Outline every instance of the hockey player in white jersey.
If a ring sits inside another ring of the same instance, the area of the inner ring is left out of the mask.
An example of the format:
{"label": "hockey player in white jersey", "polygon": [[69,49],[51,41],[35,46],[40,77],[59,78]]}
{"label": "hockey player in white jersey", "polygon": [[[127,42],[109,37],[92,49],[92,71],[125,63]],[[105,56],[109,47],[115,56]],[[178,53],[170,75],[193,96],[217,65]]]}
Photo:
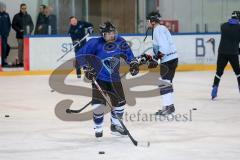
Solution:
{"label": "hockey player in white jersey", "polygon": [[[161,16],[158,12],[151,12],[147,17],[147,19],[148,27],[153,29],[153,47],[154,55],[149,66],[149,68],[158,67],[157,62],[160,58],[160,72],[161,78],[162,80],[167,82],[172,83],[178,63],[178,58],[175,45],[173,41],[172,37],[169,31],[165,26],[160,24]],[[167,115],[173,113],[175,110],[173,96],[173,89],[172,84],[171,86],[160,89],[160,94],[162,97],[163,101],[163,105],[162,109],[157,111],[155,115]]]}

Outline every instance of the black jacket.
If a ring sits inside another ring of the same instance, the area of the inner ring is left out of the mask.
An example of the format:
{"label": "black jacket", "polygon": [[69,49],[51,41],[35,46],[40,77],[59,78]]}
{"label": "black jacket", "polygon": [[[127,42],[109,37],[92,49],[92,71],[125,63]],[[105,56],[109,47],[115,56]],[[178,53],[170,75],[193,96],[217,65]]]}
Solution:
{"label": "black jacket", "polygon": [[[76,26],[70,25],[69,29],[68,34],[70,34],[72,41],[75,41],[80,40],[84,37],[86,33],[85,34],[85,29],[88,29],[92,30],[93,29],[93,25],[91,23],[84,21],[78,21],[77,25]],[[86,43],[86,40],[85,40],[79,45],[82,46]]]}
{"label": "black jacket", "polygon": [[47,25],[48,25],[46,20],[46,16],[42,13],[39,13],[37,20],[34,34],[47,34],[48,30],[47,29]]}
{"label": "black jacket", "polygon": [[230,55],[235,55],[239,54],[239,50],[240,36],[240,26],[239,22],[238,22],[233,19],[231,20],[230,18],[229,22],[227,22],[221,25],[221,39],[218,51],[220,55],[221,54]]}
{"label": "black jacket", "polygon": [[[26,13],[26,14],[21,13],[23,12],[19,12],[19,13],[15,15],[12,22],[12,26],[13,28],[16,32],[16,38],[20,39],[24,38],[22,37],[27,34],[27,26],[29,26],[30,32],[31,34],[32,32],[34,27],[31,16],[30,15]],[[20,31],[23,30],[23,32]]]}
{"label": "black jacket", "polygon": [[11,23],[10,18],[8,13],[4,12],[0,12],[0,36],[8,37],[9,33],[11,29]]}
{"label": "black jacket", "polygon": [[[48,27],[51,26],[51,34],[57,34],[57,19],[56,15],[52,14],[46,17],[45,16],[46,19],[47,29],[48,31]],[[50,34],[49,32],[48,34]]]}

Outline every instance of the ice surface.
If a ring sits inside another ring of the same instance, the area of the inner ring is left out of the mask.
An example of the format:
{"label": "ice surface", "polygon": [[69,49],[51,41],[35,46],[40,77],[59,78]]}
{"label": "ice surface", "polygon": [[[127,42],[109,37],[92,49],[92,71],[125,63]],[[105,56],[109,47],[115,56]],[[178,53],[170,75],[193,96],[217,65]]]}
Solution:
{"label": "ice surface", "polygon": [[[144,119],[143,113],[148,115],[157,111],[161,105],[161,97],[139,98],[137,100],[136,106],[127,106],[126,111],[128,115],[140,112],[141,116],[138,121],[132,117],[135,120],[130,121],[130,117],[124,117],[125,123],[134,138],[140,141],[150,141],[152,145],[148,148],[135,147],[127,137],[117,137],[110,134],[109,126],[110,126],[109,114],[105,115],[104,136],[101,140],[96,140],[94,136],[92,121],[61,121],[55,114],[55,107],[57,103],[64,99],[72,99],[74,102],[72,108],[78,109],[90,101],[90,97],[66,95],[55,92],[51,92],[48,82],[49,76],[24,76],[0,77],[0,160],[100,160],[121,160],[125,159],[132,160],[156,160],[160,159],[169,160],[234,160],[239,160],[240,154],[240,104],[240,96],[237,86],[236,77],[232,71],[226,71],[220,84],[219,95],[215,101],[210,100],[211,87],[214,76],[214,72],[177,72],[174,82],[176,114],[189,116],[187,121],[152,121]],[[84,85],[83,81],[77,79],[75,75],[70,75],[65,83],[76,85]],[[106,154],[99,154],[99,151],[104,151]],[[6,119],[5,115],[11,115]],[[193,108],[197,108],[197,110],[190,110]],[[147,89],[145,85],[143,89]]]}

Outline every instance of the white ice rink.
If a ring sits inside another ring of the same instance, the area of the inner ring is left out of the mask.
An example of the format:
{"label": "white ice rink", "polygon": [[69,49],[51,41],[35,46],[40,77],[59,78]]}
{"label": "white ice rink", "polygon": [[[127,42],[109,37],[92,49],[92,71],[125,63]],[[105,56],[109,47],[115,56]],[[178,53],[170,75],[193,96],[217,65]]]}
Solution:
{"label": "white ice rink", "polygon": [[[51,92],[48,81],[48,76],[22,76],[0,77],[0,160],[126,160],[234,160],[240,160],[240,95],[238,90],[236,77],[232,71],[226,71],[220,84],[219,95],[215,101],[210,100],[211,87],[214,76],[214,72],[177,72],[174,83],[175,93],[175,102],[176,114],[192,116],[186,121],[146,121],[140,118],[140,121],[125,121],[126,126],[128,127],[134,138],[140,141],[151,141],[150,148],[135,147],[127,137],[117,137],[111,134],[109,128],[110,124],[109,113],[105,118],[104,136],[101,141],[97,141],[94,136],[92,121],[61,121],[55,114],[55,107],[57,103],[64,99],[73,99],[73,108],[80,108],[91,99],[88,97],[65,95],[55,92]],[[136,113],[140,110],[141,114],[148,114],[153,113],[160,109],[161,97],[153,97],[149,98],[138,98],[136,106],[132,107],[127,106],[126,110],[127,114]],[[83,82],[75,78],[75,75],[71,75],[67,80],[74,85],[83,85]],[[104,151],[106,154],[99,154],[99,151]],[[195,107],[198,110],[190,110]],[[8,115],[11,117],[4,117]]]}

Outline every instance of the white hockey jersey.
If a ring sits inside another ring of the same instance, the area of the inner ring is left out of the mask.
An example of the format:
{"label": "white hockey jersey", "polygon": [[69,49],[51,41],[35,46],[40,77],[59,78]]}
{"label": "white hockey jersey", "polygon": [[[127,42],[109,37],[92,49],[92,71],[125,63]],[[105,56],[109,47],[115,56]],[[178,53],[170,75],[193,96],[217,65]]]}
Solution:
{"label": "white hockey jersey", "polygon": [[162,63],[178,58],[176,48],[171,35],[169,31],[165,26],[161,25],[157,25],[154,29],[153,34],[153,48],[154,54],[157,54],[158,52],[159,51],[165,55],[162,58],[161,63]]}

